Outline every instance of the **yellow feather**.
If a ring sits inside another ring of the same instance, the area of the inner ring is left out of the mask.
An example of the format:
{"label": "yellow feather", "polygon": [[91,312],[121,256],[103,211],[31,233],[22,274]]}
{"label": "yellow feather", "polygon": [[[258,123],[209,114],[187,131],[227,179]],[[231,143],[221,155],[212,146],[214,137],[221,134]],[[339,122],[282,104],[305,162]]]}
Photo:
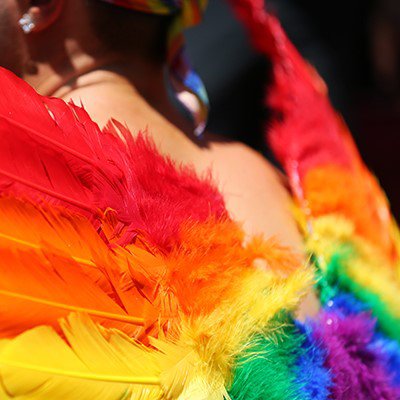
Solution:
{"label": "yellow feather", "polygon": [[181,348],[192,348],[198,356],[198,362],[194,365],[196,379],[188,382],[185,390],[186,398],[195,400],[228,398],[225,387],[231,378],[230,369],[234,362],[235,357],[242,351],[252,336],[257,333],[268,334],[268,325],[272,318],[281,310],[294,310],[313,282],[313,274],[310,268],[303,267],[298,269],[286,278],[278,276],[271,272],[254,269],[243,276],[233,289],[231,295],[223,304],[210,314],[194,319],[184,318],[178,344]]}
{"label": "yellow feather", "polygon": [[112,400],[144,398],[148,399],[169,398],[165,394],[173,394],[176,399],[185,385],[186,379],[192,375],[193,365],[186,361],[182,363],[182,359],[189,359],[186,349],[181,349],[171,343],[160,343],[161,350],[151,350],[132,340],[120,331],[113,329],[106,329],[94,323],[88,316],[80,314],[70,314],[67,319],[61,321],[62,331],[66,338],[66,342],[50,327],[43,326],[32,329],[11,340],[0,341],[0,379],[3,389],[8,395],[4,399],[22,398],[32,400],[46,399],[57,400],[73,399],[86,400]]}
{"label": "yellow feather", "polygon": [[[307,246],[309,250],[320,256],[321,260],[329,261],[333,254],[338,250],[340,245],[349,244],[353,246],[354,252],[350,254],[348,260],[343,260],[348,275],[356,282],[379,296],[391,310],[395,316],[400,317],[400,305],[398,299],[398,294],[400,291],[400,282],[397,274],[396,267],[391,260],[386,257],[380,250],[378,246],[375,246],[364,238],[356,234],[353,223],[341,216],[333,214],[317,218],[313,221],[313,232],[307,240]],[[324,262],[320,265],[324,268]]]}
{"label": "yellow feather", "polygon": [[[180,315],[181,324],[170,331],[168,336],[175,343],[167,342],[162,338],[162,330],[158,340],[149,337],[153,350],[149,350],[131,340],[120,331],[101,328],[88,318],[73,314],[61,323],[62,334],[67,339],[67,343],[50,327],[37,327],[0,346],[0,382],[4,382],[5,392],[31,400],[46,399],[121,399],[158,398],[188,400],[220,400],[227,397],[226,386],[231,378],[230,374],[235,358],[255,333],[268,334],[269,321],[281,310],[294,310],[313,281],[312,269],[303,267],[296,270],[284,269],[286,273],[273,269],[249,269],[243,271],[243,276],[233,281],[225,300],[216,308],[207,314],[194,318],[187,315]],[[61,220],[68,225],[67,230],[78,243],[75,247],[83,246],[85,250],[72,252],[61,243],[54,240],[48,251],[43,253],[32,248],[27,252],[25,242],[41,245],[30,236],[26,238],[16,232],[7,232],[8,236],[19,237],[14,243],[17,253],[9,255],[16,263],[19,257],[31,257],[30,263],[25,258],[21,264],[26,267],[39,257],[39,265],[25,271],[21,276],[29,276],[29,281],[34,281],[30,274],[48,268],[57,271],[58,263],[67,263],[65,271],[72,271],[77,258],[92,261],[95,267],[84,266],[82,271],[96,270],[97,261],[105,257],[106,262],[116,262],[113,257],[124,257],[127,264],[125,277],[135,274],[140,281],[141,263],[152,266],[151,270],[157,275],[165,268],[158,259],[143,250],[130,245],[129,252],[119,249],[110,256],[108,248],[99,250],[100,257],[93,247],[80,243],[78,238],[74,238],[77,222],[69,226],[68,218],[63,215]],[[64,305],[65,310],[81,311],[80,305],[73,302],[61,303],[56,297],[49,300],[55,308]],[[35,293],[23,293],[31,303],[47,301],[46,297],[39,300]],[[52,226],[60,224],[57,213],[44,219],[56,219]],[[40,277],[38,281],[52,283],[54,277],[50,280]],[[76,388],[78,394],[73,397],[71,387]],[[116,276],[110,283],[118,282],[121,276]],[[101,308],[96,313],[87,308],[92,314],[100,316]],[[34,206],[29,206],[34,214],[38,211]],[[112,274],[118,267],[106,271]],[[56,234],[50,231],[45,236]],[[136,303],[132,299],[131,308]]]}

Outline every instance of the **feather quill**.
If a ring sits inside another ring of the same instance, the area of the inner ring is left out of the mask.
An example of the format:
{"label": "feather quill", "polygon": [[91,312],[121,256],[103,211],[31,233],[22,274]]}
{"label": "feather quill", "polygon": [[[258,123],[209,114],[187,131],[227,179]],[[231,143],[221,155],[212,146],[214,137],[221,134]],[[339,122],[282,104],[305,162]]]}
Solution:
{"label": "feather quill", "polygon": [[[41,97],[34,90],[7,71],[1,69],[2,84],[0,90],[0,135],[1,141],[0,186],[3,190],[12,187],[14,192],[33,195],[37,198],[44,198],[73,206],[85,214],[95,214],[97,205],[90,189],[88,177],[96,172],[99,180],[104,175],[101,171],[101,160],[87,142],[84,131],[69,108],[65,106],[61,122],[68,121],[63,128],[53,119],[60,114],[54,106],[54,113],[49,104],[59,105],[59,100],[54,99],[46,105]],[[19,94],[17,99],[15,93]]]}
{"label": "feather quill", "polygon": [[73,311],[84,311],[108,324],[112,321],[112,326],[116,326],[128,333],[132,334],[138,330],[136,326],[147,325],[146,316],[153,320],[155,316],[152,304],[139,293],[129,275],[128,261],[130,254],[121,249],[111,250],[101,239],[88,220],[83,217],[72,215],[66,210],[37,206],[25,201],[12,198],[0,198],[0,297],[1,301],[0,324],[0,335],[4,337],[13,336],[25,330],[40,324],[57,325],[57,319]]}
{"label": "feather quill", "polygon": [[114,121],[102,132],[83,109],[58,99],[42,97],[25,83],[6,70],[0,68],[1,85],[0,92],[0,192],[10,193],[70,207],[98,223],[99,213],[111,209],[115,211],[116,224],[113,235],[124,245],[134,242],[138,233],[145,235],[148,242],[166,251],[179,241],[179,226],[184,220],[204,221],[212,216],[228,218],[222,196],[211,182],[209,174],[200,179],[196,176],[194,169],[189,167],[176,167],[172,160],[163,157],[157,152],[153,143],[142,135],[134,138],[126,127]]}
{"label": "feather quill", "polygon": [[162,351],[158,351],[156,347],[162,341],[154,342],[152,350],[132,340],[118,330],[108,330],[97,325],[85,314],[72,314],[60,322],[65,341],[53,328],[43,326],[32,329],[12,340],[0,341],[0,375],[1,379],[0,392],[3,399],[23,398],[27,396],[30,400],[43,399],[61,400],[69,398],[109,400],[130,399],[159,399],[163,393],[176,399],[187,381],[191,376],[191,358],[186,349],[180,349],[175,344],[162,343]]}

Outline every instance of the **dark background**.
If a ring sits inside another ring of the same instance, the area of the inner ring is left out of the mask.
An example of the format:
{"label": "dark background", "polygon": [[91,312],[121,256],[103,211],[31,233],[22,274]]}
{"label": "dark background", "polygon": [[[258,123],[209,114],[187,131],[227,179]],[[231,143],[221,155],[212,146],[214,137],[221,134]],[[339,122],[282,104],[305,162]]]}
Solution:
{"label": "dark background", "polygon": [[[400,216],[400,195],[398,154],[400,149],[400,0],[340,0],[319,2],[307,0],[272,0],[267,2],[268,8],[278,15],[289,36],[303,55],[316,67],[329,86],[331,99],[334,105],[344,116],[351,129],[365,162],[378,177],[391,202],[393,211],[398,221]],[[263,122],[267,116],[262,107],[262,100],[268,77],[268,62],[253,52],[244,30],[236,20],[224,0],[211,0],[202,24],[187,32],[188,49],[191,60],[205,83],[210,97],[211,107],[209,130],[245,142],[270,156],[268,149],[264,147],[262,138]]]}

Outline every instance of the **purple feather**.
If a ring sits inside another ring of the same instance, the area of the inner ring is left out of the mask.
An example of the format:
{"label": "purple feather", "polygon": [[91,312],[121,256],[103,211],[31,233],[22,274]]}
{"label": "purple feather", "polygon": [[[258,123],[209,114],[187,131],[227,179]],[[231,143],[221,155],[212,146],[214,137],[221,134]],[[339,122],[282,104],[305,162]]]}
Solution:
{"label": "purple feather", "polygon": [[331,389],[331,398],[338,400],[395,400],[400,398],[399,390],[391,385],[391,376],[386,373],[385,358],[381,353],[369,345],[374,335],[375,321],[366,313],[344,317],[332,312],[324,312],[314,327],[313,338],[325,347],[327,354],[325,365],[331,372],[333,380],[333,385]]}

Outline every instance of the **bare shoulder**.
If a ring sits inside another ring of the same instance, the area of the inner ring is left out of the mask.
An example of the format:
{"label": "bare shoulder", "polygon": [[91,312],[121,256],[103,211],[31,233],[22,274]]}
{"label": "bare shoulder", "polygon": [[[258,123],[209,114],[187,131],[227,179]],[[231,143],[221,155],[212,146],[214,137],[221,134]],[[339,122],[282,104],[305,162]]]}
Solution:
{"label": "bare shoulder", "polygon": [[[277,238],[281,243],[290,247],[300,255],[304,253],[301,237],[291,211],[292,203],[287,187],[286,177],[258,152],[241,143],[235,142],[215,142],[214,169],[214,174],[219,175],[219,183],[226,200],[227,208],[235,219],[240,221],[248,234],[261,233],[267,238],[273,236]],[[303,321],[308,317],[315,317],[318,313],[320,306],[315,292],[311,290],[303,299],[297,310],[296,317]]]}
{"label": "bare shoulder", "polygon": [[235,141],[219,140],[212,142],[211,147],[213,153],[216,157],[215,162],[229,165],[229,168],[234,170],[241,175],[246,175],[251,171],[254,181],[260,173],[265,178],[280,182],[280,184],[284,184],[285,178],[283,174],[274,166],[258,151],[241,142]]}
{"label": "bare shoulder", "polygon": [[284,176],[261,154],[243,143],[232,141],[214,140],[210,146],[209,160],[215,180],[223,194],[232,217],[242,223],[245,230],[248,234],[262,234],[266,237],[275,236],[283,243],[301,251],[301,238],[294,220],[291,209],[292,205],[291,198],[287,189]]}
{"label": "bare shoulder", "polygon": [[208,146],[204,147],[199,146],[186,135],[158,113],[140,98],[111,91],[106,88],[102,93],[99,86],[96,90],[87,88],[71,96],[74,101],[81,100],[86,104],[90,115],[101,127],[112,116],[126,123],[132,132],[147,128],[160,152],[169,156],[179,163],[190,163],[200,172],[210,167],[217,184],[226,201],[227,207],[233,218],[243,224],[244,229],[249,236],[253,234],[262,234],[267,237],[275,236],[283,243],[300,250],[301,240],[291,213],[290,197],[284,185],[284,181],[278,171],[258,152],[239,142],[225,140],[214,135],[207,134],[207,140]]}

